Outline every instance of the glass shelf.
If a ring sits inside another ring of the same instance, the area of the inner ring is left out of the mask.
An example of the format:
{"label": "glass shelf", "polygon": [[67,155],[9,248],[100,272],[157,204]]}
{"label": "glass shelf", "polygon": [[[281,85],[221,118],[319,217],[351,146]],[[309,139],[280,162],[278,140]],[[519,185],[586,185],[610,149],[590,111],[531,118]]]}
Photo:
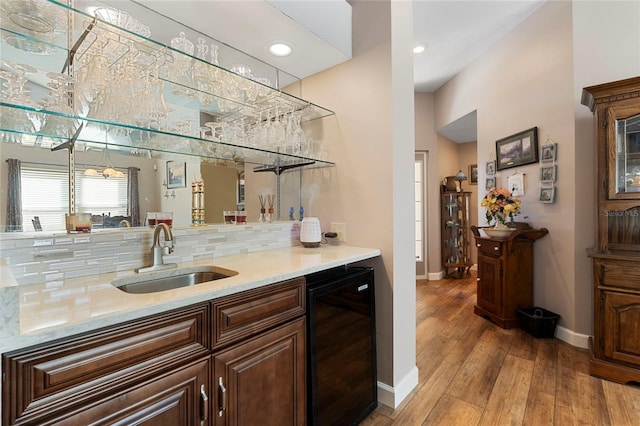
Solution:
{"label": "glass shelf", "polygon": [[[49,16],[52,30],[42,33],[20,25],[7,17],[12,12],[7,4],[24,2],[3,2],[1,12],[2,60],[35,67],[36,73],[27,73],[27,101],[4,98],[0,104],[1,111],[0,130],[3,142],[46,147],[52,147],[66,141],[82,122],[84,127],[77,141],[77,149],[110,147],[134,155],[156,156],[180,154],[212,159],[234,160],[259,165],[292,165],[303,164],[307,167],[329,167],[334,165],[311,147],[303,150],[286,139],[256,137],[259,128],[285,124],[292,117],[301,122],[332,116],[335,112],[269,86],[266,79],[256,81],[195,56],[101,20],[59,2],[42,0],[36,3],[40,9],[32,18],[34,23],[41,17]],[[69,59],[69,72],[73,77],[73,109],[65,113],[51,106],[48,92]],[[220,135],[207,135],[199,130],[205,122],[218,130]],[[25,120],[25,115],[34,124],[32,129]],[[56,121],[55,130],[45,123]],[[98,72],[96,64],[102,65]]]}
{"label": "glass shelf", "polygon": [[11,122],[16,113],[26,117],[41,116],[37,119],[47,122],[55,120],[60,124],[55,128],[66,129],[74,129],[84,122],[84,127],[80,133],[75,146],[77,151],[98,150],[108,145],[111,153],[145,157],[169,158],[172,153],[203,158],[235,161],[258,165],[272,165],[289,166],[298,165],[307,168],[330,167],[336,165],[333,162],[291,154],[275,152],[255,147],[249,147],[158,130],[125,125],[68,115],[57,112],[0,102],[0,125],[4,131],[3,142],[14,143],[43,148],[52,148],[67,141],[71,135],[52,132],[40,131],[25,132],[24,129],[16,128],[14,124],[25,122],[19,121]]}

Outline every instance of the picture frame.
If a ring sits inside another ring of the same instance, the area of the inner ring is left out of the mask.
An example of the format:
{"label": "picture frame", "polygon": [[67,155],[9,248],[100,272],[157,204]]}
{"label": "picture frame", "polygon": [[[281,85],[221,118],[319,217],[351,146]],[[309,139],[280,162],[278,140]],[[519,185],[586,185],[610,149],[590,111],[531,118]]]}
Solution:
{"label": "picture frame", "polygon": [[486,163],[486,174],[489,175],[494,175],[496,171],[496,161],[494,160]]}
{"label": "picture frame", "polygon": [[473,164],[469,165],[469,180],[471,185],[477,185],[478,181],[478,168],[477,164]]}
{"label": "picture frame", "polygon": [[166,169],[167,189],[178,188],[182,188],[186,187],[186,162],[167,161],[166,165]]}
{"label": "picture frame", "polygon": [[491,189],[496,188],[496,178],[494,177],[487,177],[485,181],[485,188],[488,192]]}
{"label": "picture frame", "polygon": [[541,148],[540,162],[553,162],[557,160],[557,143],[553,143],[551,144],[543,145]]}
{"label": "picture frame", "polygon": [[555,199],[555,186],[551,186],[547,187],[540,187],[539,196],[539,201],[542,203],[553,203]]}
{"label": "picture frame", "polygon": [[538,137],[537,126],[496,141],[496,154],[497,158],[496,165],[498,171],[524,165],[538,162]]}
{"label": "picture frame", "polygon": [[556,181],[557,166],[556,165],[552,165],[550,166],[544,166],[540,168],[540,181],[543,183],[552,183]]}

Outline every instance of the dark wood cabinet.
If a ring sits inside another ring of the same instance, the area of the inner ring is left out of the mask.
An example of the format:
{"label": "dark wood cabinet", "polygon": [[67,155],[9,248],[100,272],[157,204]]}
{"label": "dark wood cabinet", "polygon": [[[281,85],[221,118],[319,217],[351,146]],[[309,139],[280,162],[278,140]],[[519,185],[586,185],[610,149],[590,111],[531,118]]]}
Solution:
{"label": "dark wood cabinet", "polygon": [[83,424],[218,425],[276,424],[303,425],[305,418],[305,279],[298,278],[219,298],[214,300],[43,344],[3,354],[2,423],[9,425]]}
{"label": "dark wood cabinet", "polygon": [[215,402],[214,411],[215,425],[258,425],[263,426],[304,425],[306,413],[305,406],[305,325],[304,318],[292,322],[238,345],[214,355],[214,372]]}
{"label": "dark wood cabinet", "polygon": [[593,315],[594,319],[593,337],[590,341],[591,358],[590,371],[592,375],[621,383],[640,382],[640,122],[640,77],[584,88],[583,101],[595,114],[597,145],[597,162],[598,166],[596,191],[598,204],[597,245],[589,250],[588,254],[593,259],[594,277]]}
{"label": "dark wood cabinet", "polygon": [[209,304],[205,303],[129,322],[36,346],[3,354],[2,361],[4,379],[2,401],[3,424],[31,424],[36,425],[54,423],[74,416],[85,409],[132,388],[148,380],[162,375],[189,362],[210,354],[208,326],[210,319]]}
{"label": "dark wood cabinet", "polygon": [[70,425],[108,425],[119,424],[123,425],[140,424],[155,426],[181,425],[190,426],[205,426],[211,424],[209,395],[210,362],[209,357],[189,364],[181,368],[169,371],[158,377],[141,384],[136,387],[119,392],[90,405],[77,410],[73,415],[65,418],[63,422]]}
{"label": "dark wood cabinet", "polygon": [[477,227],[472,225],[471,229],[474,235],[478,253],[477,276],[477,302],[474,308],[474,312],[479,315],[488,318],[493,322],[503,328],[513,328],[521,326],[517,311],[522,308],[528,308],[533,306],[533,242],[549,232],[545,229],[523,229],[514,231],[507,240],[496,240],[488,237],[482,236]]}

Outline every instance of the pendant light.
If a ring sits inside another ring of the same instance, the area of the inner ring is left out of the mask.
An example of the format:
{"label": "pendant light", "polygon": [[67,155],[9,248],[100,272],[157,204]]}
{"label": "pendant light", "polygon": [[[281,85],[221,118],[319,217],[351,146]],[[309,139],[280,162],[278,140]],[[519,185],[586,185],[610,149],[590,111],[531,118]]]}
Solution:
{"label": "pendant light", "polygon": [[113,167],[112,162],[110,156],[108,152],[108,145],[105,145],[99,165],[104,164],[108,165],[101,171],[103,172],[98,172],[97,168],[92,167],[86,168],[83,175],[90,176],[97,176],[102,175],[105,179],[109,177],[124,177],[124,172],[117,170]]}

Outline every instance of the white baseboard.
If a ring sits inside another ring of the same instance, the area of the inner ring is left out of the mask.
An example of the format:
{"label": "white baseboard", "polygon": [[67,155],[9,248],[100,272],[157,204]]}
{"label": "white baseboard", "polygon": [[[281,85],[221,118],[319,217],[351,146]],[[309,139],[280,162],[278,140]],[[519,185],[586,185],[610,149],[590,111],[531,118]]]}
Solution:
{"label": "white baseboard", "polygon": [[555,337],[573,346],[585,349],[588,349],[588,340],[590,336],[582,334],[576,333],[570,330],[560,326],[556,326]]}
{"label": "white baseboard", "polygon": [[418,368],[415,366],[394,388],[384,383],[380,382],[377,383],[378,387],[378,402],[393,409],[397,408],[400,404],[411,392],[418,384],[419,377]]}
{"label": "white baseboard", "polygon": [[431,281],[439,280],[444,278],[444,271],[439,271],[441,272],[433,273],[428,273],[428,280]]}

